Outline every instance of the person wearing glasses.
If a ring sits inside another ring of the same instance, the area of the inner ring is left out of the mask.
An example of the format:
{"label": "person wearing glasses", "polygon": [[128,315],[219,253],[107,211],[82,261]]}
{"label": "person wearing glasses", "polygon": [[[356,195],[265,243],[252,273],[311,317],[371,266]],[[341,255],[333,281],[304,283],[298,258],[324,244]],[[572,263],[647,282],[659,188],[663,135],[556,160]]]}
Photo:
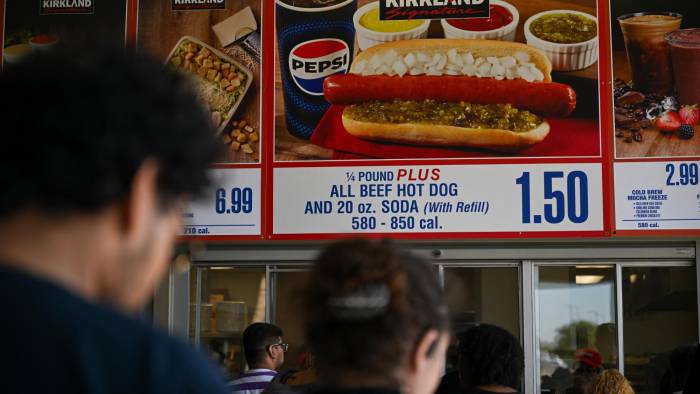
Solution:
{"label": "person wearing glasses", "polygon": [[433,394],[444,370],[446,349],[450,338],[448,312],[434,268],[426,262],[411,255],[397,250],[388,242],[355,239],[332,244],[321,254],[311,272],[311,276],[304,294],[306,339],[314,355],[318,379],[313,394]]}
{"label": "person wearing glasses", "polygon": [[276,375],[284,362],[284,354],[288,349],[288,344],[282,341],[283,332],[279,327],[266,323],[253,323],[244,330],[243,337],[243,347],[246,360],[249,370],[238,378],[230,383],[230,388],[233,394],[261,394]]}

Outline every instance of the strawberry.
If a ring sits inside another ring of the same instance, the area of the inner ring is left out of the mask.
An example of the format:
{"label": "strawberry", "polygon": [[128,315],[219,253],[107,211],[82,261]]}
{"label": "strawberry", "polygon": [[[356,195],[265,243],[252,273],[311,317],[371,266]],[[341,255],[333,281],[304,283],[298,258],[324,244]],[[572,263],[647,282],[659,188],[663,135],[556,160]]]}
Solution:
{"label": "strawberry", "polygon": [[671,132],[675,131],[680,128],[682,122],[681,118],[677,112],[672,111],[668,111],[656,118],[655,125],[658,130],[667,132]]}
{"label": "strawberry", "polygon": [[699,123],[700,119],[700,111],[698,108],[697,103],[693,105],[683,105],[680,110],[679,114],[684,124],[688,124],[694,127]]}

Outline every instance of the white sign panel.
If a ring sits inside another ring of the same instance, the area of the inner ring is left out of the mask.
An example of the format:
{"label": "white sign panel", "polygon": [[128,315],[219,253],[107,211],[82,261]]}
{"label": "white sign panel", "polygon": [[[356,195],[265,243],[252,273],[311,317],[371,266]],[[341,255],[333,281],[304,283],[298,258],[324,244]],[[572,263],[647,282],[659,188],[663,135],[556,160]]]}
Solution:
{"label": "white sign panel", "polygon": [[181,235],[190,236],[202,236],[257,235],[261,234],[261,195],[260,191],[261,179],[261,170],[257,168],[227,168],[210,170],[215,180],[212,187],[205,193],[204,197],[195,202],[190,203],[184,214],[184,228]]}
{"label": "white sign panel", "polygon": [[632,162],[628,163],[614,163],[616,229],[621,230],[657,230],[700,229],[700,190],[698,169],[700,162]]}
{"label": "white sign panel", "polygon": [[402,166],[370,167],[276,168],[274,174],[273,234],[350,233],[499,232],[556,231],[603,231],[602,181],[600,164],[502,164],[498,165]]}

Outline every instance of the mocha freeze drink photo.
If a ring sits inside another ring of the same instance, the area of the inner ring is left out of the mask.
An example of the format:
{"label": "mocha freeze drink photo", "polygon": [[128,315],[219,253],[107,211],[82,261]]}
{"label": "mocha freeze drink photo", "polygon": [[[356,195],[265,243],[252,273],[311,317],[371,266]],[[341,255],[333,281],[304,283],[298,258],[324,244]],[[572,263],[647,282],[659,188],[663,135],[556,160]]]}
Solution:
{"label": "mocha freeze drink photo", "polygon": [[645,93],[654,93],[664,95],[671,94],[674,87],[669,46],[666,40],[666,34],[680,28],[682,17],[679,13],[639,13],[623,15],[618,18],[623,34],[629,66],[631,72],[634,89]]}
{"label": "mocha freeze drink photo", "polygon": [[611,25],[613,50],[615,153],[616,158],[673,157],[700,157],[700,127],[697,123],[700,119],[700,63],[700,28],[700,16],[697,12],[697,0],[668,0],[662,3],[655,0],[611,0]]}
{"label": "mocha freeze drink photo", "polygon": [[678,100],[680,104],[692,105],[700,103],[700,28],[678,30],[667,34],[666,38],[670,48]]}

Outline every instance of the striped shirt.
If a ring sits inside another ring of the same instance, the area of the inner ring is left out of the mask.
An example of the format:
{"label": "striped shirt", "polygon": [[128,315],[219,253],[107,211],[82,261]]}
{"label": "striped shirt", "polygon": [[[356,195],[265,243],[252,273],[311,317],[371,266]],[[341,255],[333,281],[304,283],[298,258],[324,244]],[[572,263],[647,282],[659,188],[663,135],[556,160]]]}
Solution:
{"label": "striped shirt", "polygon": [[235,380],[229,383],[229,388],[233,394],[261,394],[278,372],[267,369],[253,369],[248,371]]}

